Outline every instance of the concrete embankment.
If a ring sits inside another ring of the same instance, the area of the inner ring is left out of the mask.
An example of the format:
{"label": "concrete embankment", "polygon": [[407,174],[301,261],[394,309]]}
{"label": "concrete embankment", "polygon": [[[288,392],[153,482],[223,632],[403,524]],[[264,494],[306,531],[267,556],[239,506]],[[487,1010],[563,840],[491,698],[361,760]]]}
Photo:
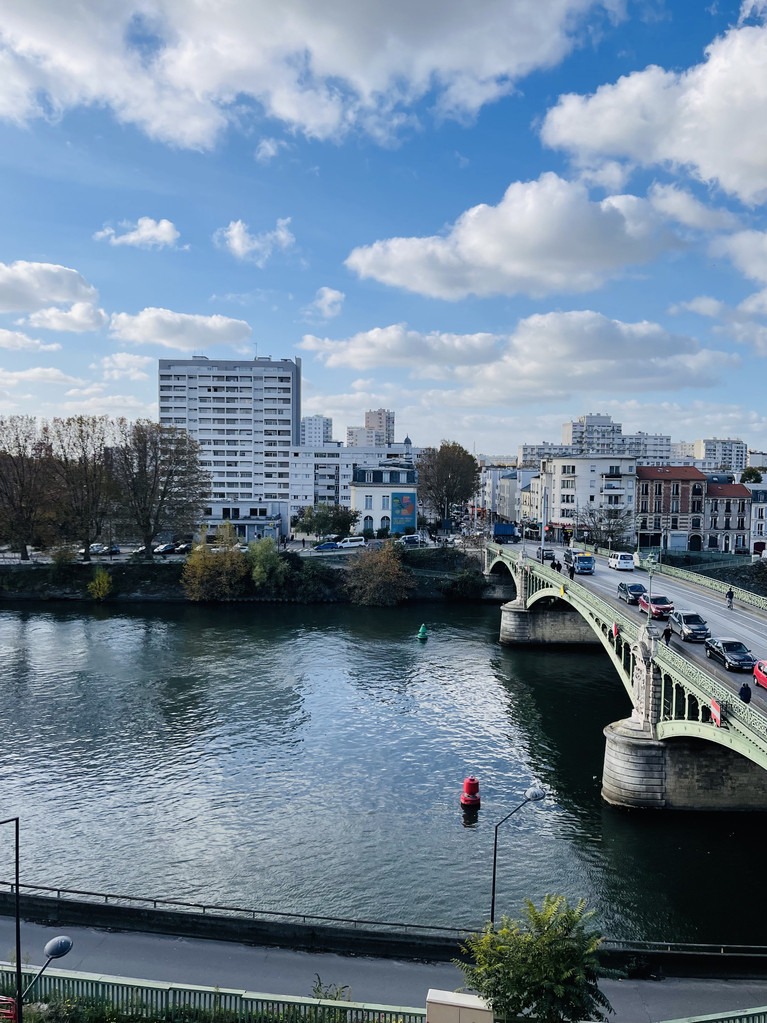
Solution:
{"label": "concrete embankment", "polygon": [[[233,912],[213,908],[200,912],[155,907],[151,901],[141,905],[128,905],[102,901],[82,901],[67,897],[56,898],[23,894],[20,899],[22,916],[27,921],[57,928],[81,926],[227,941],[253,945],[283,947],[315,952],[325,951],[390,958],[442,961],[449,961],[460,954],[461,932],[430,932],[418,928],[398,930],[390,926],[339,922],[327,923],[300,917],[288,918],[248,917],[243,911]],[[0,893],[0,913],[8,917],[15,912],[14,896],[7,890]]]}
{"label": "concrete embankment", "polygon": [[[242,945],[288,949],[314,953],[329,953],[411,961],[447,963],[462,956],[462,942],[470,932],[457,929],[434,929],[365,922],[328,922],[301,916],[268,917],[215,907],[175,910],[148,900],[138,905],[120,904],[118,896],[100,896],[98,901],[84,901],[72,898],[22,894],[20,901],[23,920],[53,928],[81,927],[237,943]],[[608,941],[599,952],[604,966],[624,971],[630,978],[697,977],[743,978],[767,977],[767,947],[692,945],[635,942],[621,943]],[[0,915],[12,917],[16,908],[10,886],[0,893]]]}

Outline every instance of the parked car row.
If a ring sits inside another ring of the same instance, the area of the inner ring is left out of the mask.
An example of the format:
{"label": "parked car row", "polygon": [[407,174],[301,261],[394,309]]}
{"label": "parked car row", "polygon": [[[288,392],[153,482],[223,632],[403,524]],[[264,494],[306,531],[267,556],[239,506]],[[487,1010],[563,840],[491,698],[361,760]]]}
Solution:
{"label": "parked car row", "polygon": [[[89,545],[88,552],[90,556],[117,555],[121,553],[120,547],[115,544],[106,545],[101,543],[93,543]],[[78,556],[85,556],[86,552],[85,547],[78,551]]]}

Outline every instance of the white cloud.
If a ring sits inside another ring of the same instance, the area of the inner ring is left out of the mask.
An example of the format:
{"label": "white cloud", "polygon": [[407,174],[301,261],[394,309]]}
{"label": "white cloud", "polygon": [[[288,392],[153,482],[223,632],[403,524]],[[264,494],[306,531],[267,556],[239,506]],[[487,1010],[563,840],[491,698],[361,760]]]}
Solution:
{"label": "white cloud", "polygon": [[92,393],[90,397],[78,397],[74,401],[56,403],[56,415],[66,416],[82,414],[87,415],[107,415],[111,417],[119,417],[123,416],[130,419],[145,418],[157,419],[157,408],[155,404],[143,402],[134,395],[126,395],[102,393]]}
{"label": "white cloud", "polygon": [[345,297],[345,293],[325,286],[318,289],[314,300],[308,308],[307,312],[309,316],[318,316],[324,319],[330,319],[340,314]]}
{"label": "white cloud", "polygon": [[568,182],[552,173],[545,173],[537,181],[512,183],[498,206],[480,205],[465,211],[443,237],[393,238],[353,250],[345,264],[360,275],[432,297],[457,300],[472,294],[479,295],[527,293],[537,295],[560,291],[578,292],[599,288],[605,280],[620,273],[627,265],[647,262],[665,248],[682,246],[680,241],[663,229],[662,221],[648,201],[632,196],[611,196],[600,202],[592,202],[583,183]]}
{"label": "white cloud", "polygon": [[724,237],[719,238],[712,242],[710,248],[711,254],[715,256],[727,256],[733,263],[747,278],[767,284],[767,232],[751,230],[746,230]]}
{"label": "white cloud", "polygon": [[114,338],[138,344],[155,344],[172,349],[191,351],[221,344],[236,345],[248,339],[251,334],[251,328],[245,321],[232,319],[218,314],[210,316],[180,313],[165,309],[148,307],[135,316],[125,313],[112,314],[110,332]]}
{"label": "white cloud", "polygon": [[672,315],[675,315],[682,311],[689,311],[708,318],[719,318],[724,314],[726,307],[724,303],[710,296],[697,296],[691,300],[674,304],[669,310]]}
{"label": "white cloud", "polygon": [[599,18],[622,11],[618,0],[485,0],[480,5],[446,4],[440,0],[355,2],[335,0],[316,5],[302,0],[225,0],[212,6],[173,0],[138,5],[109,0],[85,0],[75,5],[46,0],[31,4],[8,0],[3,7],[3,50],[0,54],[0,116],[18,123],[83,106],[108,106],[119,121],[137,126],[150,136],[183,147],[210,148],[227,125],[265,116],[314,138],[330,138],[358,127],[384,139],[410,120],[414,103],[428,96],[438,114],[465,118],[513,89],[515,81],[534,70],[554,66],[576,45],[588,14],[590,31],[599,31]]}
{"label": "white cloud", "polygon": [[76,302],[67,310],[63,310],[56,307],[49,307],[33,313],[24,321],[33,327],[59,331],[74,332],[84,332],[97,330],[103,327],[109,322],[109,318],[105,311],[89,302]]}
{"label": "white cloud", "polygon": [[97,291],[75,270],[55,264],[21,261],[17,261],[9,265],[0,262],[0,312],[23,312],[37,310],[50,303],[93,302],[98,296]]}
{"label": "white cloud", "polygon": [[47,384],[58,385],[75,385],[84,383],[81,379],[67,375],[60,370],[52,367],[36,367],[19,371],[10,371],[0,368],[0,387],[14,387],[21,383]]}
{"label": "white cloud", "polygon": [[737,224],[736,218],[729,212],[708,207],[693,196],[689,191],[669,185],[655,184],[650,190],[648,197],[653,207],[667,217],[691,228],[704,231],[731,229]]}
{"label": "white cloud", "polygon": [[569,150],[585,166],[608,158],[621,158],[643,166],[658,164],[689,169],[700,181],[717,183],[726,191],[751,204],[767,198],[767,119],[763,116],[767,101],[767,29],[764,25],[739,26],[713,41],[706,51],[705,61],[682,72],[668,71],[654,65],[620,78],[616,83],[603,85],[591,96],[571,94],[562,96],[543,121],[542,136],[544,143]]}
{"label": "white cloud", "polygon": [[114,380],[125,378],[136,381],[149,379],[148,367],[156,362],[155,358],[122,352],[101,358],[97,363],[91,364],[90,369],[102,369],[105,380]]}
{"label": "white cloud", "polygon": [[213,237],[215,244],[226,249],[239,260],[252,260],[258,267],[262,268],[276,249],[284,250],[294,245],[295,239],[288,227],[291,218],[278,219],[274,230],[254,235],[249,233],[248,225],[241,220],[233,221],[225,228],[218,228]]}
{"label": "white cloud", "polygon": [[173,223],[166,219],[157,221],[149,217],[140,217],[135,225],[125,222],[120,225],[124,228],[132,228],[118,235],[112,227],[107,226],[93,235],[94,240],[101,240],[108,239],[110,244],[114,246],[127,245],[142,248],[151,248],[174,247],[180,235]]}
{"label": "white cloud", "polygon": [[702,349],[695,339],[670,333],[657,324],[649,322],[628,323],[608,318],[592,310],[535,315],[521,320],[499,359],[480,367],[463,368],[456,374],[467,383],[460,395],[460,404],[476,405],[519,401],[562,400],[575,393],[590,394],[710,387],[718,383],[724,371],[740,366],[739,357],[724,352]]}
{"label": "white cloud", "polygon": [[406,367],[415,372],[434,377],[441,377],[449,367],[457,365],[480,365],[495,357],[498,351],[498,339],[490,334],[459,335],[435,332],[425,334],[407,328],[406,324],[397,324],[386,327],[373,329],[359,333],[348,339],[339,341],[306,334],[298,346],[304,350],[316,353],[317,357],[330,368],[346,367],[362,371],[377,367]]}
{"label": "white cloud", "polygon": [[268,163],[277,156],[280,150],[287,147],[287,142],[273,138],[263,138],[259,142],[254,155],[257,161],[264,164]]}
{"label": "white cloud", "polygon": [[31,338],[20,332],[0,328],[0,349],[13,350],[55,351],[61,349],[61,345],[57,343],[45,344],[38,340]]}

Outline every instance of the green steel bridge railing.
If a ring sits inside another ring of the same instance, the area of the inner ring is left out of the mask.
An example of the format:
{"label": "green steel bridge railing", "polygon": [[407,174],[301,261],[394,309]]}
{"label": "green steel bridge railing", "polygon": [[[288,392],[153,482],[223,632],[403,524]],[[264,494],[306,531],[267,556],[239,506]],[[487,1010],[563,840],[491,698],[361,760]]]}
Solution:
{"label": "green steel bridge railing", "polygon": [[[658,644],[652,656],[661,676],[660,713],[656,726],[658,738],[685,736],[704,738],[735,749],[767,770],[767,713],[754,704],[744,704],[734,692],[714,676],[664,644]],[[521,571],[525,571],[528,609],[544,598],[563,600],[579,612],[590,625],[610,657],[629,696],[633,698],[633,677],[636,658],[635,645],[639,642],[641,626],[632,618],[577,581],[562,576],[547,565],[528,558],[504,545],[487,544],[488,567],[500,560],[507,564],[516,580]],[[698,582],[700,577],[674,568],[668,574]],[[721,716],[721,727],[717,726],[711,712],[713,700],[719,705]],[[617,624],[619,636],[612,635]]]}

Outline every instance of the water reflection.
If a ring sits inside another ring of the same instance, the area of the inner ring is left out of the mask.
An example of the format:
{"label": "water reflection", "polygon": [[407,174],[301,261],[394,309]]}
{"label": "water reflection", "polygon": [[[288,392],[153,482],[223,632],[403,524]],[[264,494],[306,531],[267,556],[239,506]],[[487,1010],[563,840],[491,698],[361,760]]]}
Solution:
{"label": "water reflection", "polygon": [[[604,725],[629,713],[628,700],[607,659],[597,652],[507,651],[497,645],[500,612],[495,607],[398,610],[247,605],[224,609],[180,606],[99,610],[72,606],[4,607],[0,614],[1,694],[7,730],[0,772],[5,813],[22,815],[24,876],[28,882],[248,905],[257,908],[474,927],[482,924],[490,902],[493,826],[536,777],[554,796],[546,805],[530,805],[504,831],[498,865],[497,916],[552,891],[591,899],[612,935],[656,939],[758,941],[765,904],[756,856],[759,815],[626,814],[604,806],[599,796]],[[706,896],[735,861],[749,896],[736,910],[731,901]],[[483,809],[469,817],[458,806],[462,780],[471,773],[480,777]],[[422,620],[430,631],[428,644],[415,638]],[[51,775],[50,763],[67,765]]]}

